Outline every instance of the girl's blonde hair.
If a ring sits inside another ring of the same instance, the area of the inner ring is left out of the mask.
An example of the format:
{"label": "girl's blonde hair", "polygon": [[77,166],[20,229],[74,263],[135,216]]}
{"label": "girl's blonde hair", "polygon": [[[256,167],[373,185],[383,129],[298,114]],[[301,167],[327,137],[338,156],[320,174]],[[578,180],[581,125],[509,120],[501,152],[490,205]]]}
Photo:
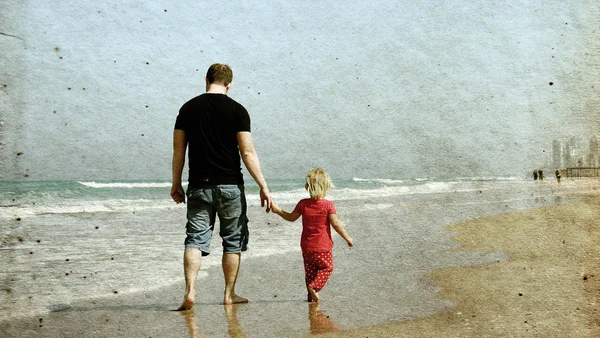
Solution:
{"label": "girl's blonde hair", "polygon": [[314,168],[309,171],[307,175],[306,180],[305,188],[313,199],[323,199],[326,195],[334,186],[330,177],[325,169],[319,168]]}

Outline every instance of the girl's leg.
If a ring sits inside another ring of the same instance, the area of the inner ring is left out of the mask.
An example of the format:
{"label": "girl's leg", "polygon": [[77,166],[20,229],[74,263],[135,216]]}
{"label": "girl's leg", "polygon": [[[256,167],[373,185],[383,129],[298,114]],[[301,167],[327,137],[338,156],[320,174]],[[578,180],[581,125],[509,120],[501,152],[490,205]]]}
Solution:
{"label": "girl's leg", "polygon": [[317,293],[323,288],[327,281],[333,270],[333,262],[332,251],[327,252],[304,252],[303,255],[305,263],[306,284],[308,293],[308,300],[311,302],[318,302],[319,298]]}
{"label": "girl's leg", "polygon": [[307,288],[307,299],[310,303],[316,300],[314,296],[313,296],[316,292],[309,286],[315,278],[317,276],[318,268],[314,263],[313,257],[315,253],[308,251],[303,251],[304,266],[305,272],[305,284]]}
{"label": "girl's leg", "polygon": [[328,280],[333,270],[333,259],[332,252],[330,251],[328,252],[321,252],[315,253],[314,260],[315,264],[317,267],[317,272],[310,285],[317,293],[324,287]]}

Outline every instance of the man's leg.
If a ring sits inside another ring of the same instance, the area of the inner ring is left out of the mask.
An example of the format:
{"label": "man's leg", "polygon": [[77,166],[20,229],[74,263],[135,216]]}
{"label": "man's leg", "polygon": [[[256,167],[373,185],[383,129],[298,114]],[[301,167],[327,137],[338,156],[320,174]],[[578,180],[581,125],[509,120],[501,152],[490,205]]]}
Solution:
{"label": "man's leg", "polygon": [[241,253],[247,249],[248,236],[248,232],[246,212],[246,203],[243,185],[221,185],[219,188],[219,207],[217,212],[220,220],[220,235],[222,239],[223,247],[222,265],[225,281],[224,304],[246,303],[249,299],[235,295],[235,287],[240,266]]}
{"label": "man's leg", "polygon": [[184,257],[184,274],[186,285],[186,291],[184,300],[178,310],[189,310],[194,306],[196,293],[196,282],[198,273],[200,269],[203,252],[206,256],[210,251],[210,245],[216,217],[215,210],[213,206],[213,191],[209,188],[189,188],[187,194],[187,214],[186,233]]}
{"label": "man's leg", "polygon": [[202,253],[199,249],[195,248],[186,248],[184,252],[184,272],[186,287],[186,292],[184,300],[182,304],[178,309],[178,311],[189,310],[193,308],[195,302],[196,292],[196,286],[197,276],[200,269],[202,257]]}
{"label": "man's leg", "polygon": [[238,303],[244,303],[248,302],[248,299],[243,297],[237,296],[235,293],[235,285],[236,283],[240,265],[241,253],[223,253],[222,261],[222,265],[224,276],[225,281],[224,304],[226,305]]}

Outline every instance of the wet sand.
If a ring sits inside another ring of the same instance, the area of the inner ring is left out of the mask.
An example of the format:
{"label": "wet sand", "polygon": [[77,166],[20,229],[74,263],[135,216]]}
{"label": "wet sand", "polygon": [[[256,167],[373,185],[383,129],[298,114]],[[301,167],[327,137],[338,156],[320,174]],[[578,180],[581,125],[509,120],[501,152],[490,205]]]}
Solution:
{"label": "wet sand", "polygon": [[[193,311],[175,312],[181,301],[184,287],[182,282],[153,291],[114,294],[54,307],[47,314],[0,323],[0,334],[8,337],[297,337],[315,334],[337,337],[459,337],[537,336],[560,337],[598,337],[597,296],[600,284],[598,233],[600,229],[600,199],[594,191],[586,199],[555,206],[544,206],[528,211],[510,212],[510,204],[490,200],[483,209],[481,204],[462,203],[442,197],[426,196],[410,205],[402,205],[396,200],[337,202],[338,213],[357,246],[350,250],[335,236],[335,271],[321,295],[322,301],[319,307],[306,303],[300,251],[276,255],[244,255],[237,290],[239,294],[250,298],[250,303],[233,306],[222,306],[222,273],[217,265],[203,269],[207,276],[200,279],[196,306]],[[253,208],[250,217],[257,224],[269,224],[267,230],[275,232],[288,225]]]}

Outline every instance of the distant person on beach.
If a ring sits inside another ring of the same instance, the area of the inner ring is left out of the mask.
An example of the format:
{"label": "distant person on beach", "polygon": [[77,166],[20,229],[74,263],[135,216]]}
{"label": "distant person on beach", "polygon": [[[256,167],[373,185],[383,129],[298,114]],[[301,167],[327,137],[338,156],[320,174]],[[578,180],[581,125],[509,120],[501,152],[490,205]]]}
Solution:
{"label": "distant person on beach", "polygon": [[[261,205],[269,212],[271,207],[271,196],[261,170],[258,157],[254,147],[250,130],[250,116],[243,106],[226,95],[231,86],[233,74],[231,68],[224,64],[213,64],[208,69],[205,80],[207,92],[186,102],[181,108],[176,120],[173,141],[173,157],[172,166],[173,180],[170,194],[175,203],[185,203],[187,196],[187,217],[184,259],[184,272],[186,287],[184,300],[178,310],[191,310],[195,301],[197,276],[200,269],[202,258],[210,253],[210,245],[216,218],[218,215],[223,248],[222,265],[225,281],[224,304],[245,303],[249,299],[235,295],[235,286],[240,265],[241,252],[247,251],[248,231],[244,185],[241,169],[240,156],[249,172],[260,188]],[[189,185],[186,193],[182,187],[182,172],[184,167],[186,150],[188,150],[189,168]]]}
{"label": "distant person on beach", "polygon": [[293,212],[289,213],[281,209],[273,202],[272,211],[291,223],[302,216],[302,225],[301,246],[304,263],[306,285],[308,293],[308,301],[318,303],[319,299],[318,293],[325,285],[333,270],[333,257],[332,253],[333,245],[331,234],[331,226],[347,242],[348,247],[353,247],[353,240],[346,232],[342,224],[337,217],[334,204],[330,201],[325,199],[326,195],[333,186],[331,179],[324,169],[318,168],[310,170],[306,178],[305,188],[311,196],[298,202]]}
{"label": "distant person on beach", "polygon": [[561,177],[561,173],[559,169],[558,168],[555,172],[556,180],[557,178],[557,183],[560,184]]}
{"label": "distant person on beach", "polygon": [[544,177],[543,171],[542,170],[538,170],[538,177],[540,181],[543,181]]}
{"label": "distant person on beach", "polygon": [[538,172],[539,171],[535,170],[534,169],[533,174],[534,181],[537,181],[538,177]]}

